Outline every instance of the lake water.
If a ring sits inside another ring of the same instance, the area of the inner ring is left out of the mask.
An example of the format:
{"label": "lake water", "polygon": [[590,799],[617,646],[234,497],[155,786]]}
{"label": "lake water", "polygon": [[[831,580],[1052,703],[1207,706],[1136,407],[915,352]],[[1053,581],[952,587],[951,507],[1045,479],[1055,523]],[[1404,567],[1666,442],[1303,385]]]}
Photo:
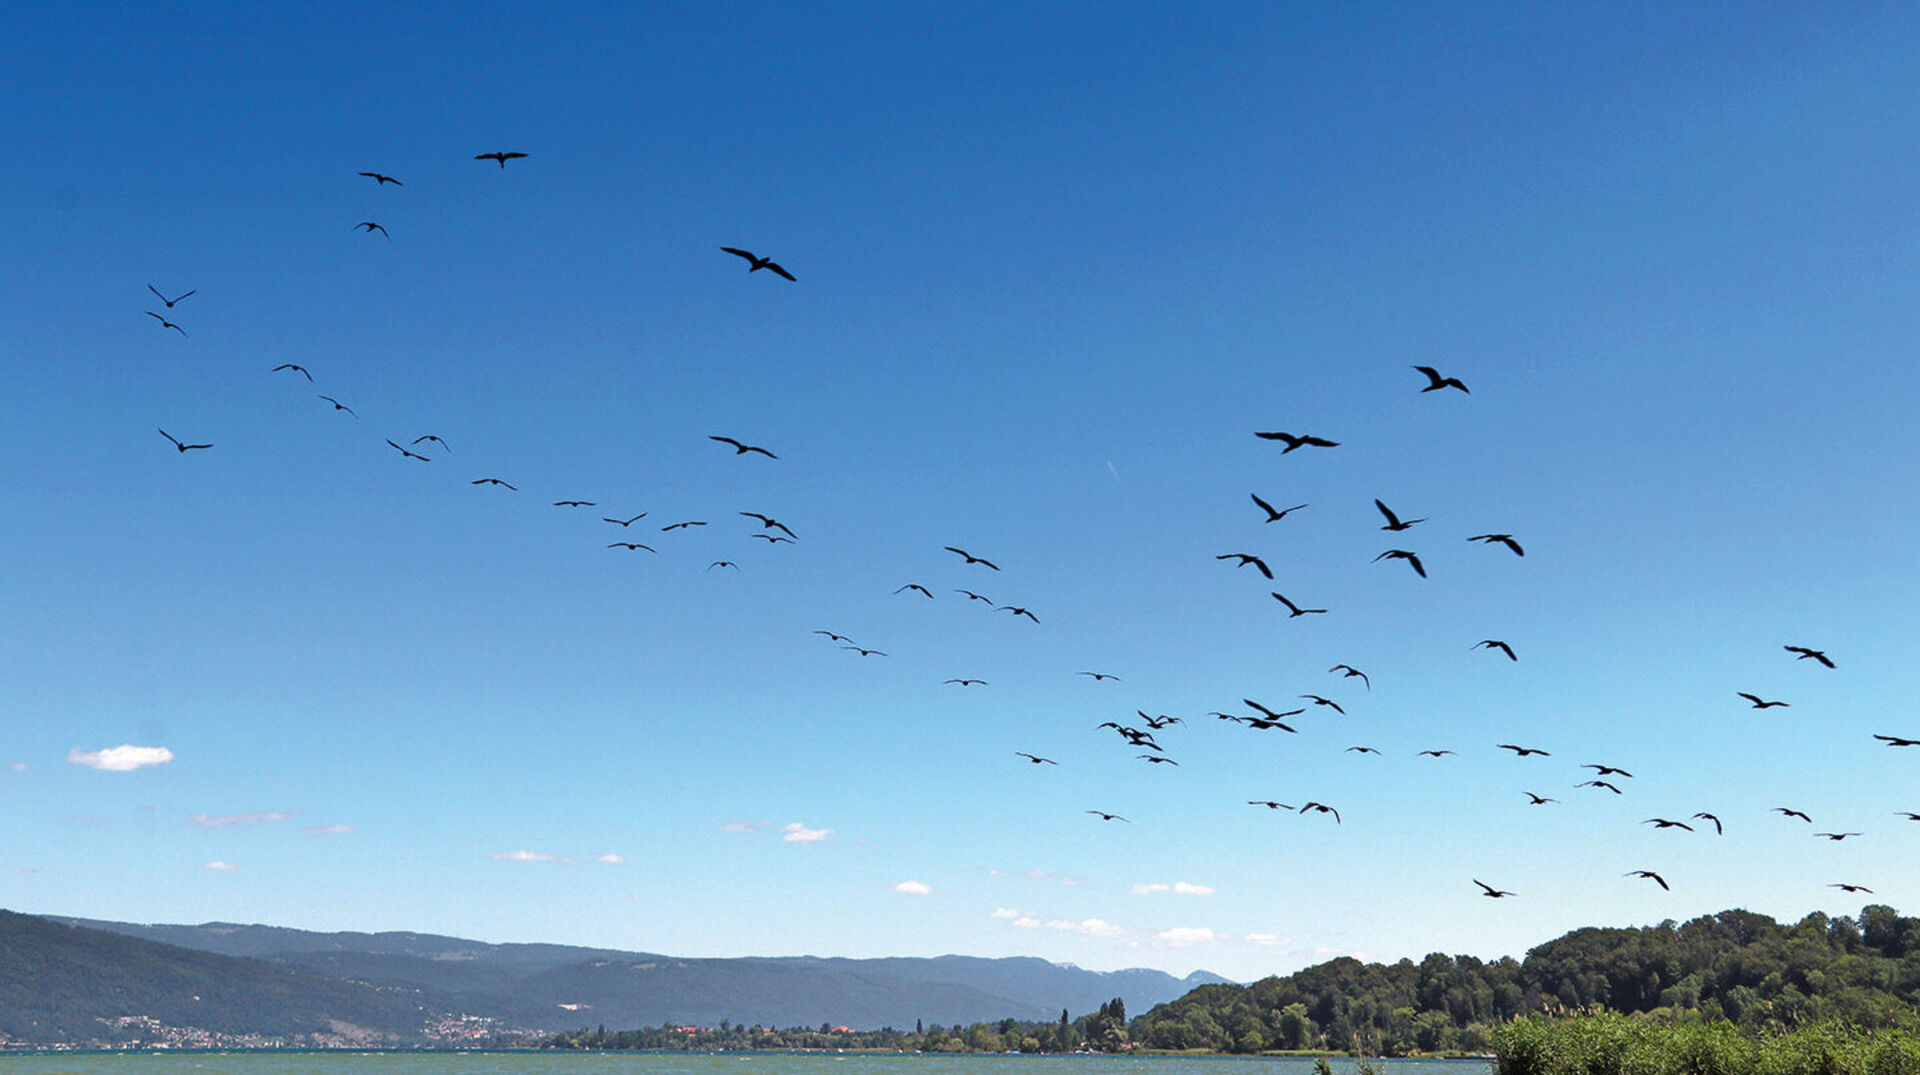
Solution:
{"label": "lake water", "polygon": [[[134,1053],[0,1054],[0,1075],[777,1075],[1122,1075],[1313,1075],[1312,1059],[1281,1058],[765,1053],[694,1054],[627,1052],[605,1053],[397,1053],[291,1052],[203,1053]],[[1390,1060],[1373,1062],[1387,1075],[1490,1075],[1491,1062],[1450,1060]],[[1334,1075],[1357,1075],[1354,1060],[1333,1060]]]}

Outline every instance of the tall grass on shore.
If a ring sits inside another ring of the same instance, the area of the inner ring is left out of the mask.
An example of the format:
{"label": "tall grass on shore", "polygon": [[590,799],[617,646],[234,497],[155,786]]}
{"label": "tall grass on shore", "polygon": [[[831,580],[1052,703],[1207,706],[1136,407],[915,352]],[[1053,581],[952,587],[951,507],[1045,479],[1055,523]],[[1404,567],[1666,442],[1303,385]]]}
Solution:
{"label": "tall grass on shore", "polygon": [[1753,1035],[1725,1022],[1657,1023],[1610,1012],[1555,1020],[1521,1019],[1494,1028],[1492,1042],[1497,1061],[1496,1075],[1920,1075],[1920,1038],[1903,1030],[1866,1031],[1845,1023],[1827,1022]]}

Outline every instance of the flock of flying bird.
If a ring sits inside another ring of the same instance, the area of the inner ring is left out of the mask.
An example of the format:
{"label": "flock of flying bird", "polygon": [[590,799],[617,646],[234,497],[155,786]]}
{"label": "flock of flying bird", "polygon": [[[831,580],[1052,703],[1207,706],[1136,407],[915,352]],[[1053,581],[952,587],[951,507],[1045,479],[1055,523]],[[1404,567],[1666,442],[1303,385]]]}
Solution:
{"label": "flock of flying bird", "polygon": [[[1335,699],[1306,691],[1290,709],[1242,697],[1250,714],[1215,711],[1206,715],[1248,730],[1299,733],[1292,723],[1310,712],[1346,715],[1346,709]],[[1138,723],[1107,720],[1095,726],[1096,731],[1111,730],[1139,760],[1152,765],[1179,767],[1154,735],[1188,723],[1181,717],[1135,710]],[[436,433],[382,439],[405,460],[428,464],[451,455],[452,447]],[[798,542],[798,534],[784,522],[762,512],[743,510],[736,515],[757,524],[748,536],[773,546]],[[1725,834],[1721,817],[1702,809],[1684,820],[1655,816],[1641,822],[1659,831],[1676,830],[1697,834],[1710,824],[1715,835]],[[1336,449],[1340,443],[1318,435],[1280,431],[1256,431],[1256,438],[1283,444],[1281,456],[1303,448]],[[1340,825],[1341,811],[1327,803],[1308,799],[1295,806],[1270,798],[1246,799],[1248,806],[1325,817]],[[1586,763],[1592,777],[1574,786],[1624,796],[1623,788],[1610,777],[1630,781],[1634,774],[1613,765]],[[623,537],[605,545],[610,550],[658,552],[652,545],[623,536],[649,514],[642,511],[627,515],[600,515],[601,522],[620,527]],[[198,293],[193,288],[170,298],[150,283],[146,285],[167,312],[145,311],[165,329],[186,337],[187,330],[170,318],[177,305]],[[1399,540],[1428,519],[1405,518],[1377,497],[1372,502],[1384,523],[1378,528]],[[749,274],[764,270],[791,282],[797,278],[774,260],[734,246],[718,248],[747,262]],[[1276,578],[1269,564],[1259,554],[1236,551],[1213,556],[1237,569],[1251,568],[1266,582]],[[1427,379],[1421,394],[1450,390],[1470,395],[1466,384],[1429,366],[1412,366]],[[1415,549],[1391,547],[1373,557],[1373,562],[1401,561],[1419,578],[1427,578],[1427,566]],[[1038,625],[1040,618],[1025,605],[1001,604],[971,589],[954,588],[954,593]],[[1250,496],[1264,526],[1282,522],[1310,506],[1298,503],[1280,510],[1256,493]],[[709,440],[732,449],[735,456],[759,455],[770,461],[780,457],[767,448],[724,435],[709,435]],[[1526,552],[1512,533],[1488,532],[1465,537],[1468,542],[1502,547],[1518,558]],[[813,632],[863,658],[889,655],[837,632],[823,629]],[[1290,619],[1327,614],[1328,608],[1304,606],[1278,591],[1268,591]],[[951,544],[943,550],[960,558],[957,567],[1001,571],[995,561]],[[1790,644],[1783,648],[1795,657],[1833,671],[1838,665],[1822,650]],[[1503,639],[1485,638],[1466,646],[1520,661],[1514,646]],[[1344,683],[1356,679],[1370,693],[1371,676],[1350,664],[1338,663],[1326,670]],[[1502,742],[1493,748],[1510,752],[1518,759],[1551,756],[1544,748]],[[1786,707],[1790,703],[1741,690],[1735,694],[1757,710]],[[161,428],[159,432],[179,454],[213,449],[213,444],[184,442]],[[657,527],[662,534],[708,527],[708,520],[687,518]],[[503,171],[509,161],[528,157],[523,151],[478,153],[473,159],[495,161]],[[358,421],[358,412],[332,395],[316,395],[333,412]],[[1622,874],[1671,890],[1667,879],[1653,870],[1635,869]],[[934,590],[919,582],[907,582],[892,592],[933,600]],[[314,384],[312,371],[291,362],[273,366],[271,373],[296,375]],[[481,476],[468,483],[518,492],[518,486],[496,476]],[[562,498],[552,504],[564,509],[598,509],[598,500]],[[358,172],[379,187],[404,185],[400,179],[375,171]],[[1059,766],[1057,759],[1022,751],[1014,755],[1032,766]],[[1772,810],[1784,819],[1814,824],[1807,813],[1783,805]],[[1858,831],[1818,831],[1811,834],[1835,843],[1862,836]],[[988,686],[988,681],[972,676],[948,678],[943,684],[966,688]],[[1883,734],[1873,737],[1891,747],[1920,746],[1920,740]],[[1482,895],[1496,899],[1518,895],[1473,878]],[[1529,790],[1521,792],[1534,808],[1558,804],[1558,799]],[[1077,673],[1096,684],[1120,682],[1115,674],[1091,670]],[[369,219],[354,229],[392,239],[385,226]],[[1129,822],[1129,818],[1109,810],[1085,810],[1104,822]],[[1416,755],[1440,760],[1457,752],[1449,749],[1421,749]],[[706,570],[741,568],[735,559],[714,559]],[[1847,882],[1828,885],[1849,893],[1872,893],[1862,885]],[[1382,751],[1370,745],[1351,745],[1345,752],[1378,756]],[[1906,821],[1920,821],[1920,812],[1901,812]]]}

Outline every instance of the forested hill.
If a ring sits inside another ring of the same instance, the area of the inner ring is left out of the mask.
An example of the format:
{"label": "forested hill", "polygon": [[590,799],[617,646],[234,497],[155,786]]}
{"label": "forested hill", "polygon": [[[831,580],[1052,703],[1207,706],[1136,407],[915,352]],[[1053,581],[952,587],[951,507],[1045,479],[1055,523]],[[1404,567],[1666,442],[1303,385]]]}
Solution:
{"label": "forested hill", "polygon": [[1383,965],[1343,958],[1250,985],[1208,985],[1139,1016],[1128,1029],[1134,1042],[1161,1048],[1199,1048],[1239,1052],[1281,1048],[1358,1049],[1372,1056],[1488,1048],[1487,1027],[1525,1013],[1600,1008],[1629,1013],[1692,1013],[1755,1028],[1837,1016],[1867,1027],[1920,1027],[1920,921],[1879,905],[1865,907],[1857,918],[1812,914],[1791,926],[1742,910],[1644,928],[1586,928],[1540,945],[1518,961],[1441,955]]}

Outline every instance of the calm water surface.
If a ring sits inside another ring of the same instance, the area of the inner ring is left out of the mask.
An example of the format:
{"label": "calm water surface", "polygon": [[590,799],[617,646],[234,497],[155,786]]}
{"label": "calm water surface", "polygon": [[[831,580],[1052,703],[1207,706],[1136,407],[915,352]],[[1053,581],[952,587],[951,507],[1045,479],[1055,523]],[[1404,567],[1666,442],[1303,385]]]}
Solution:
{"label": "calm water surface", "polygon": [[[714,1054],[642,1053],[261,1053],[127,1053],[0,1055],[0,1075],[776,1075],[1120,1075],[1313,1075],[1313,1061],[1294,1058],[1179,1058],[1157,1057],[742,1053]],[[1490,1075],[1490,1062],[1442,1060],[1375,1061],[1387,1075]],[[1334,1075],[1356,1075],[1352,1060],[1333,1061]]]}

